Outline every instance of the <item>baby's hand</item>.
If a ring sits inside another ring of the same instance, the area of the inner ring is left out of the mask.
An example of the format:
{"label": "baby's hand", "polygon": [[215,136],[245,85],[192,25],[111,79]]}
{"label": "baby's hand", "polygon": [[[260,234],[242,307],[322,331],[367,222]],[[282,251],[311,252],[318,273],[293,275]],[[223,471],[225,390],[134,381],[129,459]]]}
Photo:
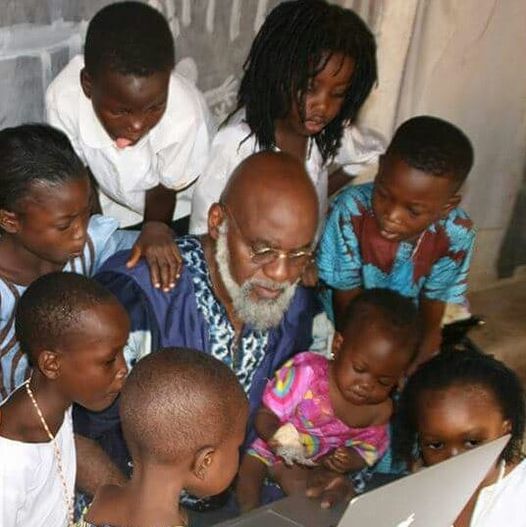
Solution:
{"label": "baby's hand", "polygon": [[145,223],[140,235],[132,249],[131,256],[127,263],[127,268],[132,268],[137,264],[141,257],[145,257],[149,266],[152,283],[156,288],[162,288],[166,293],[174,287],[180,275],[182,268],[182,260],[177,246],[174,240],[174,233],[168,226],[160,222],[151,221]]}
{"label": "baby's hand", "polygon": [[343,474],[348,472],[355,468],[355,452],[350,447],[340,447],[335,449],[332,453],[325,457],[322,462],[323,466],[328,469],[338,473]]}

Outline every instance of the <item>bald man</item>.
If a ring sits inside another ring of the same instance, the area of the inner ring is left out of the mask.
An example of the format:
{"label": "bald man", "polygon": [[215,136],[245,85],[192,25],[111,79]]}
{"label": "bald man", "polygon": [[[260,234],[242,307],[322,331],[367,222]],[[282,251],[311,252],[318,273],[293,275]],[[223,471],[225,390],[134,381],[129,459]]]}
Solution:
{"label": "bald man", "polygon": [[[121,253],[108,260],[96,278],[116,295],[126,308],[131,320],[131,332],[125,355],[130,367],[140,358],[162,347],[189,347],[211,354],[233,369],[249,397],[250,415],[247,444],[254,439],[252,418],[259,406],[266,382],[280,365],[296,352],[306,350],[310,345],[312,320],[319,308],[313,293],[298,284],[305,267],[311,260],[318,221],[318,205],[316,191],[302,164],[286,153],[265,152],[256,154],[244,160],[235,170],[219,201],[210,207],[208,218],[208,233],[200,237],[187,236],[177,240],[185,268],[173,291],[163,292],[152,286],[147,265],[141,264],[131,270],[126,267],[127,253]],[[100,483],[116,481],[129,471],[129,456],[120,433],[117,403],[102,413],[95,414],[76,407],[74,417],[78,454],[78,485],[91,494]],[[102,446],[113,462],[93,443],[94,439]]]}

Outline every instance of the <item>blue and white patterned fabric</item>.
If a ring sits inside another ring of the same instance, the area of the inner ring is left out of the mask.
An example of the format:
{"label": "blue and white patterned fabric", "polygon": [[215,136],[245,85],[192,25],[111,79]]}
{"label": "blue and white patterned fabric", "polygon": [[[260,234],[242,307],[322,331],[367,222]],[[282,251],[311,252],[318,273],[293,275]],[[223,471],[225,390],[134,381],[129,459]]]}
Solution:
{"label": "blue and white patterned fabric", "polygon": [[216,298],[213,291],[208,268],[201,245],[196,238],[187,237],[180,240],[179,245],[185,264],[190,266],[194,271],[192,275],[197,307],[209,325],[210,353],[227,365],[235,372],[241,384],[248,394],[253,376],[263,359],[268,341],[268,331],[256,331],[249,327],[245,328],[238,344],[236,344],[236,336],[234,328],[228,318],[225,308]]}

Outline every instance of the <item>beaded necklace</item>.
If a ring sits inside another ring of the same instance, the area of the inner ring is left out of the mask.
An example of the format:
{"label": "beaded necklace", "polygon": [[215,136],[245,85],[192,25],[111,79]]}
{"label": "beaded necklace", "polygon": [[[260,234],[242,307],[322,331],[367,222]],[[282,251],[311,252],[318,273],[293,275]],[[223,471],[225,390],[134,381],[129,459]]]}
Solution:
{"label": "beaded necklace", "polygon": [[26,391],[37,413],[43,427],[49,438],[54,450],[55,459],[57,463],[58,474],[62,484],[67,508],[67,526],[69,527],[74,525],[74,512],[73,495],[69,496],[68,488],[62,461],[62,456],[55,437],[51,432],[40,408],[29,385],[32,378],[29,378],[25,384]]}

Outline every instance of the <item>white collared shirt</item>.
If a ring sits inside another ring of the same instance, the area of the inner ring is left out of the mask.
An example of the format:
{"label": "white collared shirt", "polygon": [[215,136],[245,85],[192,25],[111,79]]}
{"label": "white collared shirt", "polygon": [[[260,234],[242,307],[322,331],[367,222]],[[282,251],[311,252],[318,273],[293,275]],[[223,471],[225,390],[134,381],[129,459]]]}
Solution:
{"label": "white collared shirt", "polygon": [[104,214],[117,218],[123,227],[141,222],[143,218],[146,191],[160,184],[176,191],[186,190],[178,194],[174,218],[182,218],[190,213],[193,187],[188,188],[200,174],[208,156],[210,143],[214,130],[211,117],[203,97],[194,85],[175,72],[171,74],[166,111],[157,125],[135,145],[120,150],[105,130],[94,112],[91,102],[83,93],[80,82],[80,72],[84,65],[83,57],[79,55],[72,59],[50,85],[46,93],[47,122],[66,133],[78,155],[91,170],[100,187],[100,200]]}
{"label": "white collared shirt", "polygon": [[[242,109],[233,116],[225,126],[221,127],[213,140],[207,165],[195,187],[193,198],[190,225],[190,234],[204,234],[207,230],[208,208],[219,199],[220,195],[232,173],[239,163],[251,155],[261,150],[245,119],[245,111]],[[340,150],[333,162],[343,166],[345,171],[354,175],[366,166],[376,163],[380,154],[384,151],[384,141],[379,135],[369,130],[361,131],[353,126],[345,129]],[[317,190],[320,212],[320,228],[324,220],[328,205],[328,169],[315,142],[311,141],[310,151],[305,162],[305,168]]]}

